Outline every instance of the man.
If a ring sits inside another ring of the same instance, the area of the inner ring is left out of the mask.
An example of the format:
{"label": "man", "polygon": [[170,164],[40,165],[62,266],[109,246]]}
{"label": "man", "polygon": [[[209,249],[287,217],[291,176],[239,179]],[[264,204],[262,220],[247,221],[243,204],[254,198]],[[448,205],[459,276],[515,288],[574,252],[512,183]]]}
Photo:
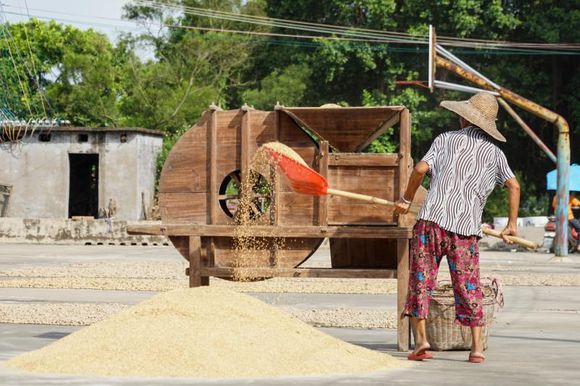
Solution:
{"label": "man", "polygon": [[[573,208],[580,207],[580,199],[576,197],[576,193],[571,191],[569,196],[568,215],[568,220],[570,225],[580,234],[580,221],[574,217]],[[557,196],[555,195],[553,199],[552,205],[554,210],[556,210],[557,204]]]}
{"label": "man", "polygon": [[482,236],[481,230],[482,212],[488,197],[496,185],[505,185],[509,191],[509,221],[501,235],[507,243],[506,235],[517,235],[517,218],[520,192],[519,185],[507,162],[505,155],[494,143],[493,139],[503,142],[507,141],[495,126],[498,107],[495,97],[487,93],[478,93],[466,101],[442,101],[441,106],[459,115],[461,130],[446,132],[436,138],[425,156],[415,167],[410,177],[405,193],[396,204],[395,211],[400,214],[407,213],[416,192],[427,172],[431,175],[430,190],[419,213],[411,245],[411,254],[409,290],[403,316],[410,316],[415,339],[415,349],[407,358],[411,360],[421,360],[433,357],[427,351],[430,347],[426,337],[425,317],[427,317],[431,292],[435,287],[438,268],[443,255],[447,256],[455,297],[456,322],[472,329],[472,346],[468,361],[479,364],[485,360],[481,338],[481,328],[484,324],[483,313],[483,295],[480,283],[478,239]]}

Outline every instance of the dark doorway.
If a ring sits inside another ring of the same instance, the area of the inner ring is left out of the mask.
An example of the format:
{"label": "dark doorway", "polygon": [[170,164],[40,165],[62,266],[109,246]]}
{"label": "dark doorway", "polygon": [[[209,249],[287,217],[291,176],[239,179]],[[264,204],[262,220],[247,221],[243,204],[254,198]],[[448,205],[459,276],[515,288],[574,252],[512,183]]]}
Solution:
{"label": "dark doorway", "polygon": [[89,216],[98,217],[98,194],[99,154],[69,154],[70,177],[69,186],[69,218],[75,216]]}

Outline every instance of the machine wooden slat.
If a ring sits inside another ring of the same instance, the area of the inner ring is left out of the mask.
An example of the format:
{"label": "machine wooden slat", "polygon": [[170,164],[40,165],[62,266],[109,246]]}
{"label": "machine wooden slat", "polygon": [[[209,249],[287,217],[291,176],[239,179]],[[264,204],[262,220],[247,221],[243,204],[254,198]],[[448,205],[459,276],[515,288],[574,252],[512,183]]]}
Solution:
{"label": "machine wooden slat", "polygon": [[[338,167],[329,165],[328,178],[329,186],[336,189],[378,197],[390,201],[395,201],[399,194],[398,166],[368,166],[361,162],[359,166]],[[372,223],[381,225],[396,224],[396,220],[393,214],[393,208],[385,206],[373,205],[363,202],[343,197],[331,196],[328,200],[328,225],[359,225]]]}
{"label": "machine wooden slat", "polygon": [[209,156],[208,154],[209,163],[207,164],[209,181],[208,182],[209,189],[208,196],[209,222],[214,225],[217,221],[217,209],[218,201],[217,197],[218,193],[217,182],[217,116],[216,110],[213,109],[209,123],[208,138],[208,148]]}
{"label": "machine wooden slat", "polygon": [[[320,268],[268,268],[258,267],[252,268],[244,267],[244,270],[250,270],[253,276],[258,277],[291,277],[314,278],[374,278],[378,279],[397,278],[397,271],[394,269],[342,269]],[[230,277],[234,277],[235,268],[201,267],[201,276]]]}
{"label": "machine wooden slat", "polygon": [[359,166],[363,165],[366,167],[378,166],[393,167],[398,165],[400,156],[397,154],[383,154],[361,153],[339,153],[329,155],[329,166]]}
{"label": "machine wooden slat", "polygon": [[[246,227],[246,232],[254,237],[314,238],[357,238],[380,239],[397,238],[410,239],[412,236],[412,227],[380,226],[286,226],[280,225],[275,227],[271,226],[252,226]],[[224,237],[233,237],[235,226],[227,225],[170,224],[163,224],[161,225],[129,225],[126,231],[130,234],[162,235],[171,236],[182,236],[195,235],[205,237],[211,236]]]}
{"label": "machine wooden slat", "polygon": [[[329,145],[328,141],[321,141],[319,145],[320,147],[319,168],[319,172],[324,178],[328,178],[328,171],[330,154],[329,153]],[[318,196],[316,204],[318,205],[318,215],[317,224],[325,227],[328,223],[328,195]]]}
{"label": "machine wooden slat", "polygon": [[409,240],[401,239],[397,239],[397,265],[396,269],[398,273],[397,282],[397,343],[399,351],[408,351],[410,340],[410,327],[409,318],[401,317],[404,310],[408,291],[409,269],[410,265],[409,256],[409,252],[410,248],[409,244]]}
{"label": "machine wooden slat", "polygon": [[[406,109],[401,112],[399,137],[400,135],[399,146],[399,154],[400,158],[398,175],[399,181],[398,187],[399,191],[396,197],[397,199],[405,193],[406,186],[411,172],[412,160],[410,155],[411,149],[411,113]],[[399,223],[405,225],[413,221],[410,217],[410,215],[399,216]]]}

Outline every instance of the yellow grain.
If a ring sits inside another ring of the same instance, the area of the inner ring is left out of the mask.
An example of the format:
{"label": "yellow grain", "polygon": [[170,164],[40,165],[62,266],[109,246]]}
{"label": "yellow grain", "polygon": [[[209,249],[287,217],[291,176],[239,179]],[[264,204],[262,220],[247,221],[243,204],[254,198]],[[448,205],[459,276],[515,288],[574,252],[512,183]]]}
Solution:
{"label": "yellow grain", "polygon": [[391,356],[347,343],[325,334],[282,311],[249,296],[219,288],[203,287],[192,289],[184,289],[163,293],[105,320],[84,328],[41,349],[21,355],[8,361],[8,366],[30,371],[44,373],[86,374],[112,376],[146,376],[216,378],[272,377],[277,376],[364,372],[406,365]]}

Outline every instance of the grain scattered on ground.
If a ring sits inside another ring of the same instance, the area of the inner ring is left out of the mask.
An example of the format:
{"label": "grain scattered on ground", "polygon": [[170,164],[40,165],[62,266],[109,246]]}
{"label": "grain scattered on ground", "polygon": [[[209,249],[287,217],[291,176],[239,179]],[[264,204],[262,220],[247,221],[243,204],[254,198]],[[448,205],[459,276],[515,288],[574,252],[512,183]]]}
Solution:
{"label": "grain scattered on ground", "polygon": [[[184,274],[186,263],[179,262],[157,263],[110,263],[99,262],[95,263],[72,264],[55,267],[29,267],[0,271],[0,288],[52,288],[75,289],[115,290],[142,291],[165,291],[188,287],[188,279]],[[396,280],[311,278],[275,278],[253,282],[234,282],[211,277],[211,285],[234,290],[240,292],[303,293],[364,294],[396,294]]]}
{"label": "grain scattered on ground", "polygon": [[[165,291],[188,287],[188,280],[184,273],[187,262],[176,262],[112,263],[104,262],[73,264],[56,267],[29,267],[0,271],[0,288],[48,288],[147,291]],[[233,282],[211,277],[211,285],[242,292],[301,293],[364,294],[396,294],[396,279],[340,279],[318,278],[277,278],[253,282]],[[501,270],[500,275],[496,274],[497,266],[491,267],[482,267],[482,276],[500,276],[502,284],[506,286],[580,286],[580,273],[545,273],[525,271],[520,266],[512,270]],[[440,279],[446,275],[446,265],[442,264]]]}
{"label": "grain scattered on ground", "polygon": [[[0,323],[70,326],[87,326],[108,318],[121,311],[130,307],[129,305],[117,303],[74,303],[61,302],[57,303],[28,303],[24,304],[6,303],[0,303]],[[290,307],[286,311],[303,322],[316,327],[353,328],[373,329],[377,328],[392,329],[396,328],[395,312],[371,310],[362,310],[341,308],[331,309],[323,309],[297,310]]]}
{"label": "grain scattered on ground", "polygon": [[111,318],[75,332],[39,350],[21,355],[6,362],[7,366],[35,372],[127,376],[150,376],[210,378],[249,378],[294,375],[327,374],[363,372],[409,365],[388,355],[350,344],[325,334],[282,311],[246,295],[214,287],[202,287],[166,292],[119,313]]}
{"label": "grain scattered on ground", "polygon": [[72,277],[87,278],[120,278],[143,279],[183,279],[185,270],[189,263],[185,261],[151,262],[136,263],[114,262],[105,262],[75,263],[66,265],[52,266],[30,266],[7,270],[0,270],[0,279],[7,277],[37,277],[41,278],[50,277],[61,277],[68,278]]}
{"label": "grain scattered on ground", "polygon": [[0,303],[0,323],[25,324],[55,325],[68,326],[83,326],[92,324],[110,317],[130,306],[114,303],[34,303],[20,304]]}
{"label": "grain scattered on ground", "polygon": [[378,328],[387,329],[396,329],[397,326],[396,313],[387,311],[369,310],[362,310],[340,308],[336,309],[314,309],[303,311],[294,311],[291,313],[304,322],[316,327],[360,328],[369,329],[374,329]]}
{"label": "grain scattered on ground", "polygon": [[135,279],[113,278],[87,278],[77,277],[65,278],[61,277],[45,278],[38,278],[17,278],[16,279],[6,278],[0,279],[0,288],[35,288],[58,289],[81,289],[104,290],[135,291],[166,291],[181,288],[187,288],[188,284],[187,279],[178,280],[156,279]]}

